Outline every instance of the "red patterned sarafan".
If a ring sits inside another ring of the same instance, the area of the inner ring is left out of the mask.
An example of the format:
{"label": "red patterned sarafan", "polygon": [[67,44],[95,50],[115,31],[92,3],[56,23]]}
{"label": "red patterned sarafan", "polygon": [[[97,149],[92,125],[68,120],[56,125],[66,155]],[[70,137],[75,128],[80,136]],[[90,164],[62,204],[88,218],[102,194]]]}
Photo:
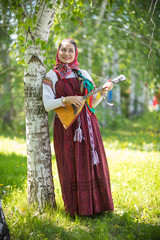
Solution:
{"label": "red patterned sarafan", "polygon": [[[74,141],[74,135],[79,123],[78,119],[67,129],[65,129],[57,116],[55,117],[54,128],[54,145],[57,164],[64,203],[66,211],[72,215],[76,214],[83,215],[92,215],[104,211],[114,211],[111,191],[109,171],[105,152],[96,116],[92,112],[90,115],[90,121],[94,143],[94,148],[97,153],[99,160],[98,164],[94,165],[92,161],[92,154],[93,146],[91,146],[90,137],[87,119],[87,112],[85,106],[80,113],[81,127],[83,134],[83,138],[81,142],[78,141]],[[55,86],[56,94],[56,99],[65,96],[83,95],[80,90],[81,82],[76,78],[69,78],[64,81],[59,76]]]}

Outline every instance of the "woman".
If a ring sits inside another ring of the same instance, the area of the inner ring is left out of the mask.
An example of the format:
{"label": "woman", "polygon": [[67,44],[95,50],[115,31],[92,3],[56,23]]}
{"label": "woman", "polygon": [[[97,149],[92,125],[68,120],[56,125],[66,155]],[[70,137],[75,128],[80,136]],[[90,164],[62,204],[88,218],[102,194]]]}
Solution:
{"label": "woman", "polygon": [[[64,128],[57,115],[56,115],[54,123],[54,145],[57,164],[65,210],[72,215],[76,214],[83,215],[92,215],[104,211],[113,211],[113,204],[110,185],[110,181],[108,165],[102,140],[96,116],[95,116],[93,107],[95,107],[102,99],[101,95],[106,94],[107,90],[113,87],[112,83],[108,83],[108,87],[104,91],[89,98],[75,122],[67,129]],[[43,100],[46,111],[49,111],[59,107],[65,107],[65,103],[70,103],[78,107],[82,107],[82,98],[80,97],[94,88],[94,84],[87,71],[79,69],[79,64],[77,60],[78,54],[77,45],[73,39],[64,39],[61,43],[58,49],[55,68],[47,73],[43,82]]]}

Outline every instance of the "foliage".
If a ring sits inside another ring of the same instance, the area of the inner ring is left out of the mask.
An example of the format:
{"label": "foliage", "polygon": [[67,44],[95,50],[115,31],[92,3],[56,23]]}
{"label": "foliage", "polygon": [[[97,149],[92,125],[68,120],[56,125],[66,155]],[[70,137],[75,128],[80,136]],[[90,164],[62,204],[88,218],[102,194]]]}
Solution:
{"label": "foliage", "polygon": [[[18,66],[17,62],[25,65],[23,57],[28,46],[32,45],[37,46],[41,45],[42,54],[47,58],[43,61],[46,66],[46,71],[52,69],[56,58],[56,49],[61,39],[67,37],[72,37],[77,41],[79,52],[79,57],[80,67],[89,70],[105,79],[122,73],[127,77],[127,81],[120,85],[121,89],[122,103],[122,114],[121,118],[128,117],[129,91],[131,83],[132,68],[136,73],[136,97],[140,96],[142,88],[146,88],[149,94],[149,99],[159,88],[159,37],[160,31],[158,27],[160,20],[159,12],[160,2],[146,1],[125,1],[121,0],[115,1],[108,1],[104,10],[102,5],[105,1],[78,0],[62,1],[57,1],[55,7],[55,16],[53,25],[48,43],[40,38],[33,37],[32,32],[34,32],[37,19],[36,14],[39,8],[35,1],[23,0],[13,1],[15,0],[7,1],[2,0],[0,4],[1,8],[0,25],[2,34],[1,41],[2,50],[1,55],[8,56],[9,64],[4,66],[4,57],[0,63],[0,83],[1,115],[0,127],[6,127],[5,115],[6,117],[9,109],[10,119],[10,125],[16,130],[17,126],[19,131],[24,130],[24,113],[23,78],[23,67]],[[105,112],[103,107],[97,108],[97,117],[105,119],[109,119],[107,126],[114,127],[122,122],[115,114]],[[118,55],[118,69],[116,73],[114,67],[116,63],[114,57],[116,52]],[[46,0],[45,3],[52,8],[51,0]],[[100,78],[95,79],[97,86],[101,84]],[[36,1],[41,4],[45,1]]]}
{"label": "foliage", "polygon": [[[120,129],[113,132],[112,130],[101,129],[102,134],[106,132],[103,136],[110,169],[112,191],[115,209],[114,213],[108,213],[98,214],[92,217],[85,217],[75,216],[75,218],[71,217],[65,213],[61,193],[57,170],[56,167],[55,157],[53,157],[53,170],[57,208],[53,210],[48,205],[44,211],[40,213],[35,206],[28,206],[27,199],[27,187],[26,180],[27,176],[26,171],[27,166],[25,148],[25,141],[23,138],[0,137],[1,145],[0,164],[1,180],[0,184],[1,190],[5,190],[6,194],[2,196],[4,212],[9,226],[12,239],[34,240],[69,239],[85,240],[94,239],[99,240],[103,239],[116,240],[132,239],[143,240],[159,240],[160,235],[159,220],[159,209],[160,179],[159,150],[158,145],[160,137],[158,130],[157,116],[153,113],[138,120],[126,121],[125,126]],[[146,148],[140,147],[147,138],[151,138],[151,141],[156,143],[153,147]],[[131,142],[135,144],[132,148]],[[146,132],[147,126],[149,131]]]}

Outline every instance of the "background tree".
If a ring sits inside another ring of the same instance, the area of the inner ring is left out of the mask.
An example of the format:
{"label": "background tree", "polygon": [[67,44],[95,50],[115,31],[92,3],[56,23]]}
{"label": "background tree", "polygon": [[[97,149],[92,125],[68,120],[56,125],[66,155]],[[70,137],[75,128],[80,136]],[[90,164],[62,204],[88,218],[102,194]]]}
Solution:
{"label": "background tree", "polygon": [[37,4],[33,1],[11,1],[10,5],[3,2],[3,7],[7,7],[14,12],[16,19],[18,23],[17,28],[17,38],[21,53],[25,53],[24,58],[20,55],[19,61],[25,66],[24,81],[25,102],[26,124],[27,151],[28,171],[28,202],[33,203],[37,202],[40,207],[48,203],[52,206],[55,206],[55,201],[53,181],[51,162],[51,156],[50,141],[48,127],[48,116],[44,109],[42,102],[42,96],[41,94],[42,86],[41,82],[45,74],[45,67],[43,63],[44,59],[43,52],[43,46],[45,42],[47,42],[51,26],[53,22],[56,1],[37,1]]}

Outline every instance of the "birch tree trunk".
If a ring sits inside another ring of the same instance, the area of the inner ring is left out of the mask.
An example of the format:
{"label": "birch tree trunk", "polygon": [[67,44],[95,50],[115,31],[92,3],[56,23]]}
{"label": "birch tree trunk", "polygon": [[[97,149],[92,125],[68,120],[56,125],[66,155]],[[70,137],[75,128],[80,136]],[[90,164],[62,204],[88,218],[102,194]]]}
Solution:
{"label": "birch tree trunk", "polygon": [[131,72],[131,86],[130,90],[129,103],[129,117],[132,118],[135,113],[135,100],[136,94],[135,94],[136,78],[135,71],[132,67]]}
{"label": "birch tree trunk", "polygon": [[[3,124],[4,129],[7,125],[11,126],[12,124],[11,117],[13,110],[13,106],[11,86],[11,80],[10,71],[6,71],[5,77],[3,77],[3,96],[6,96],[7,101],[5,102],[5,106],[2,112]],[[9,51],[9,47],[11,42],[8,34],[7,27],[5,26],[9,25],[9,22],[7,16],[6,11],[7,10],[2,7],[2,19],[4,26],[1,30],[2,37],[1,42],[1,46],[0,53],[2,57],[3,55],[3,61],[1,62],[2,68],[4,70],[9,68],[11,64],[10,62]],[[2,99],[1,101],[3,101]]]}
{"label": "birch tree trunk", "polygon": [[[109,77],[108,72],[110,68],[110,63],[107,61],[105,60],[109,57],[107,57],[108,53],[107,55],[107,49],[105,45],[102,45],[104,53],[106,53],[106,55],[104,55],[102,62],[102,78],[108,80],[109,80]],[[105,101],[103,101],[101,102],[102,108],[103,110],[101,114],[102,114],[101,119],[101,123],[103,127],[106,127],[107,125],[108,117],[109,115],[109,119],[112,114],[112,111],[108,106]],[[101,82],[102,85],[105,82]]]}
{"label": "birch tree trunk", "polygon": [[[25,103],[26,125],[27,151],[28,173],[28,203],[37,203],[40,208],[44,206],[48,202],[51,206],[55,206],[55,200],[53,180],[52,172],[51,155],[48,121],[48,115],[45,111],[42,101],[42,80],[44,76],[46,71],[45,67],[43,63],[43,58],[40,47],[34,44],[27,48],[25,60],[28,64],[28,68],[25,69],[24,78]],[[50,33],[50,29],[53,23],[54,14],[54,10],[53,8],[56,2],[57,1],[52,0],[51,2],[53,6],[52,9],[47,7],[46,1],[38,1],[37,4],[38,8],[37,15],[37,24],[34,31],[30,33],[30,38],[34,43],[37,38],[42,40],[47,41]]]}
{"label": "birch tree trunk", "polygon": [[[121,90],[119,84],[115,84],[117,85],[114,85],[113,93],[116,104],[115,109],[117,114],[121,115]],[[117,77],[118,73],[118,54],[115,50],[115,52],[113,56],[113,69],[112,69],[114,77]]]}
{"label": "birch tree trunk", "polygon": [[145,102],[146,96],[146,90],[144,86],[143,82],[140,82],[139,91],[138,90],[137,101],[137,105],[136,114],[137,116],[141,114],[142,112],[143,114]]}
{"label": "birch tree trunk", "polygon": [[92,45],[91,44],[93,43],[89,42],[88,45],[88,71],[90,75],[92,71],[92,52],[91,47]]}
{"label": "birch tree trunk", "polygon": [[[98,33],[99,28],[104,16],[106,9],[107,3],[108,5],[108,0],[103,0],[101,6],[100,5],[100,10],[98,18],[96,22],[95,31],[95,37]],[[92,51],[91,47],[92,48],[94,44],[94,40],[93,38],[89,41],[88,46],[88,72],[91,73],[92,71]]]}
{"label": "birch tree trunk", "polygon": [[[9,96],[7,100],[7,103],[5,108],[3,112],[3,126],[5,127],[7,125],[11,125],[9,126],[13,125],[10,123],[12,122],[11,119],[11,114],[13,110],[13,106],[11,86],[11,77],[9,72],[5,77],[3,83],[3,92],[4,96]],[[9,67],[10,61],[9,56],[9,52],[7,48],[9,46],[5,45],[5,53],[3,59],[2,66],[4,70],[5,68]]]}

